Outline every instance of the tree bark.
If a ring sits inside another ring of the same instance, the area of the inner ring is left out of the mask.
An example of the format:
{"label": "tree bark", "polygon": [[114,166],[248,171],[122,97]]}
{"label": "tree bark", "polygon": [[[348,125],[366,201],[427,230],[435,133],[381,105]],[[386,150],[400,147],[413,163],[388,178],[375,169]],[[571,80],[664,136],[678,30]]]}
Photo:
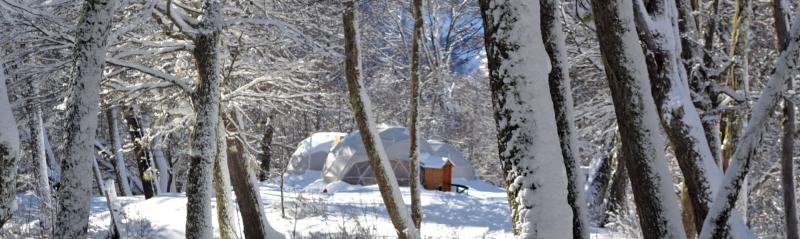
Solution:
{"label": "tree bark", "polygon": [[145,199],[149,199],[156,195],[156,188],[154,180],[155,175],[152,175],[150,168],[154,165],[150,165],[151,160],[149,158],[149,154],[147,153],[147,149],[143,141],[143,133],[140,122],[136,115],[132,107],[128,107],[123,111],[123,116],[128,126],[129,135],[134,146],[134,156],[139,172],[139,176],[142,181],[143,188]]}
{"label": "tree bark", "polygon": [[375,177],[385,205],[393,225],[399,238],[419,238],[419,233],[416,229],[401,196],[398,183],[383,149],[378,147],[383,147],[377,132],[373,132],[375,125],[370,106],[370,102],[361,80],[361,76],[358,31],[356,23],[357,15],[356,1],[348,1],[344,3],[345,9],[343,16],[345,44],[345,76],[347,83],[350,101],[357,125],[368,156],[369,162]]}
{"label": "tree bark", "polygon": [[266,217],[259,191],[256,176],[250,168],[250,164],[244,154],[246,150],[242,142],[239,138],[238,127],[227,118],[223,117],[229,135],[222,135],[227,142],[226,152],[229,164],[229,171],[239,210],[241,215],[245,238],[273,238],[280,237],[270,225]]}
{"label": "tree bark", "polygon": [[169,191],[169,180],[171,172],[171,169],[165,158],[163,150],[162,137],[154,137],[151,134],[153,130],[150,120],[150,116],[146,112],[142,112],[141,117],[142,129],[147,131],[142,131],[149,140],[147,146],[153,168],[157,169],[156,173],[158,193],[164,193]]}
{"label": "tree bark", "polygon": [[420,169],[417,128],[418,104],[418,99],[419,65],[419,59],[422,29],[423,21],[421,11],[422,0],[412,0],[412,13],[414,21],[414,25],[412,37],[410,84],[410,99],[409,120],[408,124],[410,145],[409,153],[410,157],[409,162],[410,185],[411,197],[411,215],[416,227],[420,229],[423,215],[420,200]]}
{"label": "tree bark", "polygon": [[800,60],[800,17],[793,23],[787,48],[780,54],[767,84],[763,89],[751,112],[749,121],[730,160],[730,164],[723,181],[704,222],[700,238],[724,238],[731,234],[730,228],[725,226],[725,223],[730,216],[738,197],[755,151],[760,142],[760,138],[765,130],[769,113],[773,111],[784,92]]}
{"label": "tree bark", "polygon": [[122,192],[122,196],[133,196],[128,179],[128,171],[125,162],[124,154],[122,146],[122,140],[119,134],[118,120],[117,119],[119,112],[117,106],[110,106],[106,113],[107,121],[109,129],[109,135],[111,138],[111,147],[113,147],[114,153],[114,167],[116,174],[117,181]]}
{"label": "tree bark", "polygon": [[211,202],[211,188],[212,164],[218,152],[217,143],[218,138],[217,129],[219,125],[220,87],[221,76],[220,71],[220,60],[218,54],[221,28],[220,24],[224,21],[222,13],[223,2],[217,0],[204,0],[203,5],[203,16],[196,35],[193,40],[195,46],[192,52],[196,63],[198,77],[192,97],[192,102],[196,114],[194,131],[192,137],[192,155],[190,159],[186,186],[187,204],[187,215],[185,235],[189,239],[200,238],[209,238],[213,237],[212,213],[210,208]]}
{"label": "tree bark", "polygon": [[[617,162],[616,169],[613,175],[612,183],[610,187],[608,199],[603,208],[605,213],[601,225],[604,225],[610,222],[610,215],[620,215],[626,207],[626,200],[628,180],[628,173],[626,172],[625,161],[621,158],[622,156],[619,152],[615,152],[615,157]],[[617,151],[622,151],[618,147]]]}
{"label": "tree bark", "polygon": [[108,34],[112,25],[114,4],[114,0],[88,0],[83,4],[82,14],[77,27],[75,39],[75,49],[74,77],[71,81],[70,94],[66,103],[67,107],[65,126],[67,133],[65,144],[65,157],[62,162],[62,174],[60,186],[58,190],[59,206],[55,228],[59,228],[53,237],[57,239],[78,238],[83,238],[87,236],[90,208],[89,202],[91,195],[92,161],[95,160],[94,149],[97,125],[97,115],[99,111],[99,101],[100,81],[103,75]]}
{"label": "tree bark", "polygon": [[542,37],[549,57],[552,68],[548,76],[551,97],[552,97],[562,156],[564,160],[568,181],[568,200],[573,216],[573,238],[590,238],[589,233],[586,204],[584,193],[584,176],[580,167],[581,163],[577,138],[577,134],[574,122],[574,104],[566,49],[565,36],[561,23],[561,9],[559,0],[540,0]]}
{"label": "tree bark", "polygon": [[265,132],[261,142],[261,146],[262,152],[260,162],[260,166],[259,177],[260,181],[266,181],[269,177],[270,167],[272,155],[272,144],[274,131],[274,127],[271,125],[271,120],[265,125]]}
{"label": "tree bark", "polygon": [[619,140],[618,133],[614,133],[618,136],[612,139],[606,146],[608,153],[595,164],[599,164],[591,176],[588,187],[589,203],[588,207],[590,210],[591,220],[597,227],[602,227],[607,223],[606,200],[609,196],[616,174],[614,170],[615,166],[621,164],[619,160]]}
{"label": "tree bark", "polygon": [[17,165],[19,160],[20,140],[15,118],[9,100],[6,85],[6,77],[2,65],[0,65],[0,229],[10,219],[17,208],[16,197],[16,183]]}
{"label": "tree bark", "polygon": [[27,96],[30,100],[27,103],[26,108],[28,120],[28,127],[30,135],[29,147],[31,151],[31,157],[34,161],[33,171],[36,178],[36,193],[39,200],[39,220],[45,235],[52,235],[53,231],[53,214],[54,208],[50,183],[48,175],[49,171],[44,141],[44,128],[40,103],[34,98],[39,96],[39,84],[32,79],[28,81],[29,90]]}
{"label": "tree bark", "polygon": [[[639,32],[647,53],[647,64],[654,98],[660,114],[661,122],[670,142],[674,147],[674,153],[685,180],[684,184],[688,190],[691,200],[695,225],[695,233],[701,229],[703,221],[707,214],[711,198],[719,184],[722,173],[716,163],[707,139],[699,113],[691,101],[688,76],[680,55],[683,49],[680,43],[681,36],[678,29],[677,8],[674,0],[659,0],[649,2],[648,9],[643,6],[637,6],[637,21]],[[728,225],[738,230],[747,230],[743,222],[738,216]]]}
{"label": "tree bark", "polygon": [[[217,146],[218,150],[214,160],[213,171],[213,187],[216,195],[215,200],[216,204],[217,218],[219,229],[219,237],[222,239],[231,239],[236,238],[235,231],[235,226],[233,225],[234,211],[231,192],[232,187],[228,164],[227,155],[223,150],[227,148],[225,136],[225,129],[222,121],[220,121],[217,130],[217,135],[221,137],[217,141]],[[241,175],[237,175],[239,178]]]}
{"label": "tree bark", "polygon": [[[796,239],[800,238],[798,231],[798,224],[794,176],[793,152],[795,139],[794,135],[795,131],[795,110],[793,101],[784,99],[783,112],[784,116],[782,141],[781,168],[783,195],[786,239]],[[773,17],[775,30],[777,37],[777,45],[778,49],[785,50],[789,36],[789,26],[788,3],[783,0],[772,0]],[[793,80],[788,80],[787,87],[793,91]]]}
{"label": "tree bark", "polygon": [[541,36],[539,3],[535,1],[501,1],[481,0],[480,4],[483,21],[495,123],[498,131],[497,139],[500,159],[508,194],[514,232],[518,238],[572,238],[572,211],[569,204],[567,189],[568,185],[567,175],[560,145],[555,113],[547,79],[550,68],[550,62]]}
{"label": "tree bark", "polygon": [[678,209],[678,200],[673,190],[672,176],[669,172],[663,147],[665,140],[659,133],[657,109],[652,94],[644,55],[636,33],[633,14],[633,5],[631,0],[593,0],[592,5],[601,53],[604,59],[606,75],[608,79],[621,136],[622,142],[622,157],[631,181],[635,201],[644,238],[686,238]]}

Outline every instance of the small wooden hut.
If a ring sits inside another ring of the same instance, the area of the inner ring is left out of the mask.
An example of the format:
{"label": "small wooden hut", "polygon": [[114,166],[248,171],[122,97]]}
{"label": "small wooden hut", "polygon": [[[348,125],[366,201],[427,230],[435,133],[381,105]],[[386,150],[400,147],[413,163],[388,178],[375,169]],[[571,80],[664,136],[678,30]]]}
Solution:
{"label": "small wooden hut", "polygon": [[452,179],[452,171],[453,165],[451,161],[446,159],[443,164],[439,165],[433,164],[422,165],[422,183],[424,188],[430,190],[439,190],[447,192],[451,191]]}

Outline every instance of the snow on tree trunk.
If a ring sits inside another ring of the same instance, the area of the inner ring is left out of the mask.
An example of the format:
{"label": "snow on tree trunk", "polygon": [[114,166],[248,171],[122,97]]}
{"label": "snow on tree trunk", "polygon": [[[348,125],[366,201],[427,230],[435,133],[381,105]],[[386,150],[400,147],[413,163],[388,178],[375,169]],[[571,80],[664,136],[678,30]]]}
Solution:
{"label": "snow on tree trunk", "polygon": [[226,141],[224,137],[225,131],[222,121],[220,121],[217,130],[217,135],[221,137],[217,141],[217,154],[214,161],[213,168],[213,186],[215,193],[215,198],[218,224],[219,226],[219,237],[223,239],[229,239],[236,238],[234,224],[233,226],[234,210],[231,189],[232,189],[230,176],[229,172],[227,156],[225,152],[218,149],[227,149]]}
{"label": "snow on tree trunk", "polygon": [[644,238],[685,238],[685,233],[678,208],[678,200],[673,188],[672,176],[667,165],[664,148],[665,140],[660,133],[658,114],[652,94],[644,55],[635,29],[632,0],[593,0],[592,5],[601,53],[604,59],[606,75],[608,79],[622,140],[622,157],[629,175]]}
{"label": "snow on tree trunk", "polygon": [[169,186],[169,181],[171,169],[165,158],[163,151],[162,137],[154,137],[150,123],[150,117],[146,114],[142,112],[142,128],[146,138],[148,139],[148,147],[151,154],[150,158],[153,165],[157,170],[157,184],[158,192],[161,193],[168,192]]}
{"label": "snow on tree trunk", "polygon": [[17,164],[19,159],[20,141],[19,134],[11,106],[9,100],[6,85],[6,76],[1,65],[0,68],[0,228],[2,228],[6,221],[10,219],[17,208],[16,195],[16,184]]}
{"label": "snow on tree trunk", "polygon": [[117,106],[111,106],[106,112],[106,114],[109,130],[109,135],[112,141],[111,145],[114,151],[114,167],[116,174],[117,181],[122,192],[122,196],[133,196],[128,179],[128,172],[125,161],[121,140],[119,133],[118,118],[119,112]]}
{"label": "snow on tree trunk", "polygon": [[601,227],[605,224],[605,220],[606,216],[605,207],[606,200],[609,195],[611,185],[614,174],[614,164],[619,165],[619,140],[618,133],[614,132],[616,136],[607,142],[603,148],[608,153],[601,158],[594,161],[587,185],[587,197],[589,218],[594,225]]}
{"label": "snow on tree trunk", "polygon": [[39,200],[39,219],[42,229],[46,235],[51,235],[53,231],[53,212],[54,212],[51,188],[48,173],[49,172],[45,146],[44,141],[44,128],[40,103],[34,97],[39,96],[39,83],[33,80],[28,81],[29,90],[27,96],[29,100],[26,106],[26,112],[28,119],[28,129],[30,133],[30,141],[29,141],[31,156],[34,162],[33,171],[36,178],[36,193]]}
{"label": "snow on tree trunk", "polygon": [[98,160],[102,160],[102,156],[95,154],[95,158],[92,162],[92,166],[95,185],[97,186],[98,194],[102,196],[105,196],[104,191],[102,174],[101,174],[98,163]]}
{"label": "snow on tree trunk", "polygon": [[47,130],[42,126],[43,136],[43,143],[44,141],[46,155],[50,169],[49,174],[50,180],[55,184],[60,184],[60,176],[62,171],[61,169],[61,165],[55,157],[55,155],[53,151],[52,146],[49,142],[49,138]]}
{"label": "snow on tree trunk", "polygon": [[574,103],[572,95],[572,89],[570,80],[565,38],[561,23],[561,4],[559,0],[540,0],[541,8],[541,22],[542,36],[550,61],[552,68],[548,76],[550,89],[560,142],[562,156],[564,160],[568,181],[568,201],[573,211],[573,238],[589,238],[589,231],[584,192],[584,176],[580,166],[581,162],[574,119]]}
{"label": "snow on tree trunk", "polygon": [[[795,122],[795,107],[793,101],[784,99],[783,112],[784,116],[783,127],[784,133],[782,139],[781,167],[784,210],[786,238],[792,239],[796,239],[800,238],[798,231],[798,224],[795,188],[794,174],[793,153],[795,138],[794,134],[796,129]],[[788,2],[783,0],[772,0],[772,6],[775,31],[777,36],[777,45],[778,49],[785,50],[789,33],[789,27]],[[786,84],[790,90],[794,90],[792,79]]]}
{"label": "snow on tree trunk", "polygon": [[416,227],[420,229],[423,215],[420,200],[420,170],[418,142],[417,128],[418,104],[419,61],[420,55],[421,33],[423,21],[421,11],[422,0],[412,0],[412,13],[414,21],[414,25],[412,37],[410,76],[410,98],[409,121],[408,123],[410,147],[409,152],[410,157],[409,162],[410,185],[411,197],[411,215]]}
{"label": "snow on tree trunk", "polygon": [[[683,51],[678,26],[678,10],[674,0],[659,0],[650,2],[651,9],[644,10],[644,6],[637,6],[637,19],[641,36],[648,52],[647,63],[653,95],[660,114],[662,124],[668,137],[674,148],[674,154],[685,179],[684,183],[688,190],[692,203],[695,231],[699,232],[715,191],[719,184],[722,176],[722,172],[716,163],[707,139],[700,116],[692,101],[689,86],[688,76],[680,55]],[[735,227],[737,231],[748,230],[741,218],[737,216],[734,222],[729,222],[731,227]]]}
{"label": "snow on tree trunk", "polygon": [[750,120],[741,137],[731,158],[729,166],[704,223],[700,236],[701,239],[710,238],[721,238],[742,233],[738,231],[733,231],[724,224],[730,216],[739,196],[739,191],[748,172],[751,160],[760,140],[762,134],[765,130],[769,114],[775,109],[785,90],[800,60],[800,16],[793,23],[787,48],[779,56],[769,80],[760,95],[750,114]]}
{"label": "snow on tree trunk", "polygon": [[122,220],[121,213],[122,211],[119,204],[116,199],[116,193],[114,180],[110,179],[103,183],[103,191],[104,191],[111,220],[110,226],[109,227],[111,232],[110,234],[110,238],[119,239],[123,239],[127,238],[127,234],[125,230],[125,226],[123,225]]}
{"label": "snow on tree trunk", "polygon": [[103,75],[108,34],[110,31],[115,0],[87,0],[83,6],[82,15],[76,28],[75,45],[75,60],[70,88],[71,92],[68,97],[65,129],[67,133],[64,150],[65,154],[62,164],[61,184],[58,190],[59,206],[55,228],[57,228],[54,238],[86,238],[89,218],[92,176],[92,162],[95,158],[94,148],[97,124],[97,115],[99,111],[99,101],[100,81]]}
{"label": "snow on tree trunk", "polygon": [[559,140],[554,110],[547,79],[550,68],[550,61],[543,42],[540,27],[539,11],[540,5],[538,1],[524,1],[520,0],[496,1],[484,0],[480,2],[484,24],[486,49],[489,68],[495,119],[498,132],[499,155],[505,175],[505,180],[511,208],[514,231],[519,238],[572,238],[572,211],[568,202],[568,180]]}
{"label": "snow on tree trunk", "polygon": [[134,147],[134,155],[139,171],[139,177],[141,177],[145,199],[149,199],[156,195],[157,192],[156,187],[152,173],[149,155],[144,141],[141,123],[134,111],[133,107],[128,107],[123,114],[128,126],[129,134]]}
{"label": "snow on tree trunk", "polygon": [[605,205],[601,208],[604,213],[601,221],[600,221],[603,226],[610,222],[610,215],[622,215],[622,213],[626,207],[626,203],[627,197],[626,198],[627,191],[628,179],[625,164],[621,157],[620,152],[615,152],[617,164],[615,172],[614,172],[611,185],[609,189],[608,198]]}
{"label": "snow on tree trunk", "polygon": [[227,129],[230,134],[226,135],[221,135],[227,142],[226,152],[229,164],[229,172],[232,177],[230,177],[236,197],[236,201],[239,207],[239,211],[241,215],[245,238],[283,238],[284,236],[280,234],[272,228],[267,220],[258,188],[258,182],[255,173],[250,168],[251,165],[245,156],[245,149],[243,144],[239,138],[238,128],[231,122],[227,118],[223,118]]}
{"label": "snow on tree trunk", "polygon": [[187,217],[185,234],[187,238],[212,238],[213,232],[211,207],[211,185],[212,163],[217,154],[217,129],[219,121],[220,81],[221,81],[219,51],[221,25],[223,21],[222,9],[223,3],[218,0],[204,0],[203,5],[203,16],[200,22],[197,35],[193,38],[194,44],[193,55],[195,59],[198,75],[196,86],[192,95],[192,102],[196,113],[194,131],[192,137],[192,151],[189,164],[186,189],[187,200]]}
{"label": "snow on tree trunk", "polygon": [[363,88],[361,63],[360,58],[357,20],[358,16],[355,1],[349,1],[344,3],[345,10],[343,15],[345,46],[345,76],[347,83],[350,101],[355,117],[354,117],[368,156],[369,162],[380,190],[381,195],[397,234],[399,238],[419,238],[419,232],[412,221],[401,194],[399,186],[380,138],[377,133],[369,97]]}

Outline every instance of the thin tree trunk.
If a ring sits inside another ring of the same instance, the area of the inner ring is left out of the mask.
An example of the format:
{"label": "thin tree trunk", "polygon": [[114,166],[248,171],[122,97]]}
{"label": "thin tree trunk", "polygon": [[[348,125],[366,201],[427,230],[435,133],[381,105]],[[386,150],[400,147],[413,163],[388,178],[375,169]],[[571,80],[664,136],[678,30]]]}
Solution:
{"label": "thin tree trunk", "polygon": [[274,230],[270,225],[266,217],[266,214],[262,205],[262,200],[258,188],[258,182],[255,174],[250,168],[250,164],[245,156],[245,148],[242,142],[239,138],[238,128],[227,118],[223,117],[229,135],[219,135],[227,141],[226,153],[228,158],[231,180],[239,209],[241,215],[245,238],[274,238],[283,237]]}
{"label": "thin tree trunk", "polygon": [[50,168],[50,178],[54,185],[60,184],[60,176],[62,171],[61,169],[61,165],[57,159],[56,159],[53,151],[52,146],[49,142],[49,137],[46,128],[42,127],[43,135],[43,139],[45,147],[46,157],[47,155],[48,164]]}
{"label": "thin tree trunk", "polygon": [[[796,239],[800,238],[798,234],[798,223],[795,191],[793,153],[795,139],[794,135],[795,131],[795,110],[793,101],[784,99],[783,112],[784,115],[783,128],[784,133],[782,139],[781,167],[784,209],[786,236],[787,239]],[[783,0],[773,0],[772,3],[774,25],[777,37],[777,45],[779,49],[785,50],[789,33],[789,25],[788,3]],[[793,90],[793,81],[789,80],[787,84],[788,89]]]}
{"label": "thin tree trunk", "polygon": [[[213,170],[213,186],[216,196],[215,200],[216,204],[217,217],[219,228],[219,237],[222,239],[229,239],[236,238],[234,224],[233,226],[234,210],[231,189],[234,189],[231,185],[231,176],[230,178],[227,155],[223,150],[218,150],[214,161]],[[222,120],[220,121],[217,130],[217,135],[220,136],[217,143],[217,149],[227,149],[226,141],[224,137],[225,131]],[[240,177],[243,175],[236,175],[236,177]]]}
{"label": "thin tree trunk", "polygon": [[800,49],[800,18],[796,18],[792,26],[788,47],[780,54],[767,84],[763,89],[756,103],[752,108],[749,122],[734,152],[719,191],[715,195],[714,202],[704,222],[700,237],[701,239],[714,238],[724,238],[731,234],[730,228],[724,224],[730,216],[739,196],[739,193],[749,169],[753,154],[760,142],[760,138],[765,130],[769,113],[773,111],[781,97],[784,93],[791,78],[800,60],[798,53]]}
{"label": "thin tree trunk", "polygon": [[127,123],[130,137],[134,147],[134,154],[137,164],[139,172],[139,177],[141,178],[145,199],[152,198],[156,193],[156,186],[154,180],[154,176],[151,172],[151,161],[148,157],[147,149],[143,141],[143,137],[141,125],[132,107],[128,107],[123,113],[124,118]]}
{"label": "thin tree trunk", "polygon": [[633,13],[633,5],[631,0],[593,0],[592,5],[601,53],[604,59],[606,75],[608,79],[622,140],[622,157],[631,181],[635,201],[644,238],[685,238],[685,231],[682,225],[678,208],[678,200],[673,190],[672,176],[669,172],[663,147],[665,140],[659,133],[657,108],[654,101],[644,56],[636,32]]}
{"label": "thin tree trunk", "polygon": [[118,183],[123,196],[133,196],[128,179],[128,171],[125,162],[124,154],[122,146],[122,140],[119,135],[118,122],[117,118],[119,114],[118,108],[115,106],[110,106],[106,113],[107,121],[109,129],[109,135],[111,138],[111,145],[114,151],[114,166]]}
{"label": "thin tree trunk", "polygon": [[105,196],[102,174],[99,168],[98,161],[98,160],[102,160],[102,156],[98,155],[97,154],[95,158],[92,162],[92,165],[94,180],[98,190],[98,194],[102,196]]}
{"label": "thin tree trunk", "polygon": [[[731,43],[728,55],[734,57],[732,65],[728,68],[726,84],[734,91],[742,91],[747,95],[748,87],[748,67],[747,56],[749,53],[749,42],[748,38],[752,8],[751,4],[751,0],[736,0],[734,17],[732,19]],[[730,161],[740,136],[745,119],[738,117],[738,112],[727,112],[723,114],[722,119],[724,125],[722,151],[723,170],[727,170]]]}
{"label": "thin tree trunk", "polygon": [[550,63],[540,29],[540,4],[535,1],[512,0],[508,1],[498,1],[482,0],[480,3],[484,29],[495,122],[498,132],[497,139],[500,159],[508,194],[514,232],[519,238],[572,238],[572,213],[568,198],[568,180],[559,140],[555,113],[548,83],[548,74]]}
{"label": "thin tree trunk", "polygon": [[108,179],[104,184],[104,190],[111,221],[109,229],[111,232],[111,238],[118,239],[123,239],[127,238],[127,234],[124,226],[122,223],[121,211],[120,206],[117,202],[116,197],[116,193],[114,180]]}
{"label": "thin tree trunk", "polygon": [[625,161],[621,157],[620,148],[617,148],[617,152],[615,152],[615,156],[617,164],[613,177],[611,186],[610,186],[608,199],[603,208],[605,214],[601,221],[601,225],[605,225],[610,222],[610,215],[621,215],[626,206],[626,199],[628,180],[628,173],[626,172]]}
{"label": "thin tree trunk", "polygon": [[421,10],[422,0],[412,0],[412,13],[414,21],[414,25],[412,39],[410,85],[410,99],[409,120],[408,124],[410,145],[409,153],[410,157],[409,162],[410,186],[411,196],[411,216],[416,227],[420,229],[423,215],[420,200],[420,170],[418,142],[419,138],[417,134],[418,97],[419,67],[419,59],[423,19],[422,18]]}
{"label": "thin tree trunk", "polygon": [[17,208],[16,197],[16,183],[17,165],[19,160],[20,140],[15,118],[9,100],[6,85],[6,76],[3,68],[0,64],[0,229],[10,219]]}
{"label": "thin tree trunk", "polygon": [[368,156],[369,162],[375,177],[385,205],[398,237],[402,239],[409,238],[419,238],[419,232],[416,228],[403,201],[397,181],[380,139],[377,135],[373,114],[367,93],[363,88],[359,48],[358,29],[356,24],[357,14],[356,1],[349,1],[344,3],[345,10],[343,16],[345,44],[345,73],[352,109],[355,115],[355,119]]}
{"label": "thin tree trunk", "polygon": [[198,78],[195,89],[192,95],[192,101],[196,114],[194,131],[192,137],[192,154],[189,164],[189,172],[187,177],[186,194],[188,199],[187,204],[187,215],[185,235],[188,238],[209,238],[213,236],[212,214],[210,209],[211,201],[211,185],[212,163],[218,152],[217,145],[218,136],[217,129],[219,123],[220,89],[220,60],[218,54],[221,28],[220,24],[224,21],[222,11],[223,2],[217,0],[204,0],[203,5],[203,15],[197,34],[193,39],[194,43],[193,55],[195,59],[198,73]]}
{"label": "thin tree trunk", "polygon": [[97,118],[99,111],[99,101],[100,81],[103,75],[108,34],[112,25],[114,4],[114,0],[88,0],[83,4],[82,15],[76,28],[74,75],[72,79],[68,98],[65,125],[67,136],[65,143],[65,156],[62,162],[63,173],[58,191],[59,205],[55,228],[57,228],[54,238],[58,239],[79,238],[86,238],[88,226],[90,209],[89,201],[91,196],[91,165],[95,157],[93,150],[96,138]]}
{"label": "thin tree trunk", "polygon": [[619,163],[619,144],[620,140],[617,133],[614,134],[616,135],[606,146],[608,152],[604,157],[599,159],[601,161],[594,164],[599,164],[594,171],[588,184],[588,206],[592,222],[598,227],[602,227],[607,223],[606,216],[605,204],[611,190],[613,179],[616,175],[614,171],[614,165]]}
{"label": "thin tree trunk", "polygon": [[[53,232],[53,214],[54,210],[53,205],[51,188],[48,173],[49,172],[44,141],[44,128],[40,103],[36,100],[29,100],[26,107],[28,119],[28,127],[30,134],[30,139],[29,143],[31,151],[31,157],[34,161],[33,171],[36,178],[36,193],[39,200],[39,218],[42,229],[49,237]],[[29,83],[28,99],[33,99],[39,95],[39,84],[31,79]]]}
{"label": "thin tree trunk", "polygon": [[169,180],[171,169],[164,156],[162,138],[160,137],[155,137],[149,134],[153,129],[150,120],[150,116],[143,112],[141,113],[142,130],[149,130],[151,131],[145,131],[145,136],[149,139],[148,148],[151,153],[151,158],[152,166],[157,169],[157,184],[158,192],[161,193],[168,192],[169,186]]}
{"label": "thin tree trunk", "polygon": [[581,163],[577,138],[577,134],[574,122],[574,103],[572,95],[571,79],[569,77],[569,70],[565,39],[561,21],[561,2],[557,0],[540,0],[541,10],[541,20],[542,36],[552,69],[548,75],[550,92],[552,98],[562,155],[564,160],[568,181],[568,201],[572,211],[573,238],[589,238],[589,233],[586,204],[584,193],[584,176],[580,167]]}
{"label": "thin tree trunk", "polygon": [[271,123],[271,116],[270,119],[265,126],[265,132],[261,142],[261,146],[262,152],[260,160],[260,165],[259,178],[262,182],[269,178],[270,167],[272,155],[272,142],[273,138],[274,128]]}

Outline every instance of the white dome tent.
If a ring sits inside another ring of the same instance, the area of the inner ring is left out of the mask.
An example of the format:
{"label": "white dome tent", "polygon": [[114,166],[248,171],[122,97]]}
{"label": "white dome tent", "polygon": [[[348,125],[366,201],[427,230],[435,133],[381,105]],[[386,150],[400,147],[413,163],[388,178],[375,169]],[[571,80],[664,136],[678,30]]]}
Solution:
{"label": "white dome tent", "polygon": [[[340,143],[331,149],[322,172],[322,176],[325,181],[329,183],[338,180],[351,184],[371,185],[376,183],[361,137],[358,130],[344,137]],[[383,144],[386,153],[389,158],[392,168],[400,186],[409,186],[409,180],[408,160],[409,156],[409,140],[408,129],[401,127],[389,127],[383,126],[378,129],[378,134]],[[431,161],[434,157],[441,161],[445,160],[438,156],[433,155],[434,149],[424,140],[419,140],[419,148],[423,161]],[[470,179],[474,178],[471,167],[468,163],[463,164],[464,160],[453,168],[454,175],[472,175]]]}
{"label": "white dome tent", "polygon": [[298,174],[303,174],[307,170],[312,170],[321,171],[324,166],[330,150],[337,142],[347,135],[346,133],[334,132],[322,132],[320,133],[315,133],[299,143],[296,150],[291,156],[289,163],[287,166],[287,172]]}

